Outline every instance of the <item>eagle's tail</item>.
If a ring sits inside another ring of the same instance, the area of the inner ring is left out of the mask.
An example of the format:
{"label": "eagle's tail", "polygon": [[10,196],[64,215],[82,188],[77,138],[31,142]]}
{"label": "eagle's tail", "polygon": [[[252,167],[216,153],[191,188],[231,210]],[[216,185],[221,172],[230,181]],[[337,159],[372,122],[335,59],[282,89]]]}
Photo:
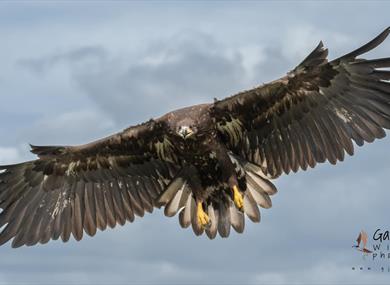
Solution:
{"label": "eagle's tail", "polygon": [[[179,222],[182,228],[188,228],[191,224],[193,230],[196,235],[200,235],[205,232],[210,239],[214,239],[218,232],[221,237],[229,237],[231,227],[238,233],[244,232],[245,222],[245,213],[252,222],[260,222],[260,215],[259,206],[263,208],[270,208],[272,204],[270,196],[277,192],[276,187],[263,175],[260,167],[249,162],[231,156],[232,161],[235,165],[238,178],[246,180],[246,189],[243,194],[244,200],[243,212],[236,208],[231,195],[231,190],[224,185],[220,185],[218,190],[214,189],[212,195],[204,203],[204,209],[210,219],[210,223],[208,227],[204,228],[198,224],[196,201],[191,186],[191,175],[189,169],[184,169],[177,174],[167,187],[156,200],[156,206],[160,207],[165,206],[164,212],[166,216],[171,217],[175,215],[179,212]],[[210,188],[205,190],[209,192]]]}
{"label": "eagle's tail", "polygon": [[237,158],[231,155],[231,161],[235,164],[237,176],[246,182],[246,189],[243,194],[244,198],[244,202],[243,211],[238,210],[235,205],[232,198],[228,193],[232,193],[230,189],[225,189],[225,191],[221,191],[218,193],[222,196],[209,203],[207,208],[209,216],[211,220],[211,226],[205,230],[207,235],[210,239],[215,238],[217,233],[222,237],[229,237],[231,226],[236,232],[241,233],[244,231],[245,221],[244,214],[253,222],[260,222],[260,211],[258,205],[262,208],[270,208],[272,204],[270,196],[278,192],[276,188],[262,172],[260,167],[251,163]]}

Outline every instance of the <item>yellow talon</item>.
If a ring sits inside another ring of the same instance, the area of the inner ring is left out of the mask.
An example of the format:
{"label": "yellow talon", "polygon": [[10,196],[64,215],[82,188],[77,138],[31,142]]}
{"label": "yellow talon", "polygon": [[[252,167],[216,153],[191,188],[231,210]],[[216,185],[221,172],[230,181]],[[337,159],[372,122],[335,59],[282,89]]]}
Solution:
{"label": "yellow talon", "polygon": [[242,209],[243,207],[243,199],[242,195],[239,190],[237,186],[235,184],[233,187],[233,194],[234,202],[235,204],[238,209]]}
{"label": "yellow talon", "polygon": [[198,202],[197,207],[197,214],[198,224],[202,226],[202,227],[206,227],[209,226],[210,220],[208,216],[204,211],[203,209],[202,202]]}

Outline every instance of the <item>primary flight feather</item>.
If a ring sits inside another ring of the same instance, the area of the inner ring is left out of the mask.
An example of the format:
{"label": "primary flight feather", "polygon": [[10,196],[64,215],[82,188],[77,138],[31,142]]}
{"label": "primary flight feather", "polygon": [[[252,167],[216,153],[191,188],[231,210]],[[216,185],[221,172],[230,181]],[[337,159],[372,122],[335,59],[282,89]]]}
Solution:
{"label": "primary flight feather", "polygon": [[271,181],[282,174],[306,169],[326,160],[333,164],[344,159],[345,153],[352,155],[354,150],[353,141],[359,146],[385,136],[385,129],[390,129],[390,70],[390,58],[367,60],[358,57],[381,44],[390,32],[388,28],[373,40],[355,51],[328,62],[327,51],[321,42],[295,69],[282,78],[213,103],[193,106],[178,110],[94,142],[78,146],[31,146],[38,159],[13,165],[0,166],[0,245],[12,239],[13,247],[47,242],[51,239],[69,240],[72,234],[76,240],[81,240],[84,232],[92,237],[96,231],[133,221],[136,215],[142,217],[145,212],[152,212],[154,207],[164,207],[164,214],[170,217],[178,214],[180,225],[185,228],[191,225],[196,236],[205,233],[212,239],[218,234],[223,237],[229,236],[231,228],[240,233],[244,231],[245,215],[254,222],[260,222],[260,208],[271,208],[270,196],[277,192]]}

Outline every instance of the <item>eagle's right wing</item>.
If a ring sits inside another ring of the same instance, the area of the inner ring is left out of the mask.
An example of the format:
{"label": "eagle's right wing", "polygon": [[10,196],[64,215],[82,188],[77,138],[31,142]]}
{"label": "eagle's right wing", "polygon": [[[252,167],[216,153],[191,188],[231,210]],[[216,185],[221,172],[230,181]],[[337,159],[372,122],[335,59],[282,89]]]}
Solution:
{"label": "eagle's right wing", "polygon": [[103,230],[108,226],[112,228],[118,223],[123,225],[126,220],[132,222],[135,215],[143,216],[145,211],[152,212],[156,198],[161,193],[177,171],[176,158],[170,143],[165,134],[166,128],[163,122],[150,121],[127,129],[122,132],[89,144],[78,146],[32,146],[32,152],[38,155],[39,159],[28,162],[0,167],[0,228],[0,245],[13,238],[12,247],[42,243],[61,237],[63,241],[68,241],[72,233],[76,240],[81,240],[84,231],[92,237],[98,229]]}

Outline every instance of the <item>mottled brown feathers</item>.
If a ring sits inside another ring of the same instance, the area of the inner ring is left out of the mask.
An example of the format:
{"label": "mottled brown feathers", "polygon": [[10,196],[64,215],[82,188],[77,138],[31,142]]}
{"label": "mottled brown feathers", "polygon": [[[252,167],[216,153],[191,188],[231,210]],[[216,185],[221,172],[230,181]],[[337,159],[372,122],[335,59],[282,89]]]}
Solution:
{"label": "mottled brown feathers", "polygon": [[[215,110],[219,128],[223,134],[228,145],[248,161],[259,165],[269,177],[276,178],[282,173],[296,172],[300,168],[304,170],[326,160],[333,164],[344,159],[344,152],[353,155],[352,139],[359,146],[385,136],[384,129],[390,128],[390,85],[387,81],[390,77],[390,71],[379,70],[375,68],[390,68],[390,58],[370,60],[364,60],[356,57],[376,47],[386,38],[390,31],[389,27],[372,41],[357,50],[328,63],[326,57],[327,51],[321,42],[308,57],[285,77],[275,81],[244,92],[215,103]],[[233,121],[241,128],[227,128]]]}
{"label": "mottled brown feathers", "polygon": [[[354,153],[354,142],[359,146],[385,136],[384,129],[390,129],[390,58],[366,60],[357,57],[380,45],[390,32],[389,27],[369,43],[337,59],[327,62],[327,51],[321,42],[299,65],[282,78],[214,103],[192,106],[171,112],[157,119],[128,128],[121,132],[88,144],[77,146],[31,146],[31,151],[38,156],[38,160],[0,167],[0,245],[12,239],[12,247],[42,243],[61,238],[65,243],[72,237],[78,241],[86,234],[92,236],[99,230],[103,230],[130,222],[157,207],[165,207],[164,212],[169,218],[177,214],[181,228],[191,227],[196,235],[206,234],[210,239],[229,236],[232,227],[238,234],[244,231],[246,215],[252,222],[261,222],[260,208],[270,208],[272,204],[270,197],[277,192],[270,180],[282,174],[315,167],[317,163],[328,161],[333,164]],[[208,216],[209,222],[207,226],[198,223],[199,208]],[[191,130],[191,138],[181,137],[177,129]],[[236,206],[235,195],[241,195],[243,206]]]}

